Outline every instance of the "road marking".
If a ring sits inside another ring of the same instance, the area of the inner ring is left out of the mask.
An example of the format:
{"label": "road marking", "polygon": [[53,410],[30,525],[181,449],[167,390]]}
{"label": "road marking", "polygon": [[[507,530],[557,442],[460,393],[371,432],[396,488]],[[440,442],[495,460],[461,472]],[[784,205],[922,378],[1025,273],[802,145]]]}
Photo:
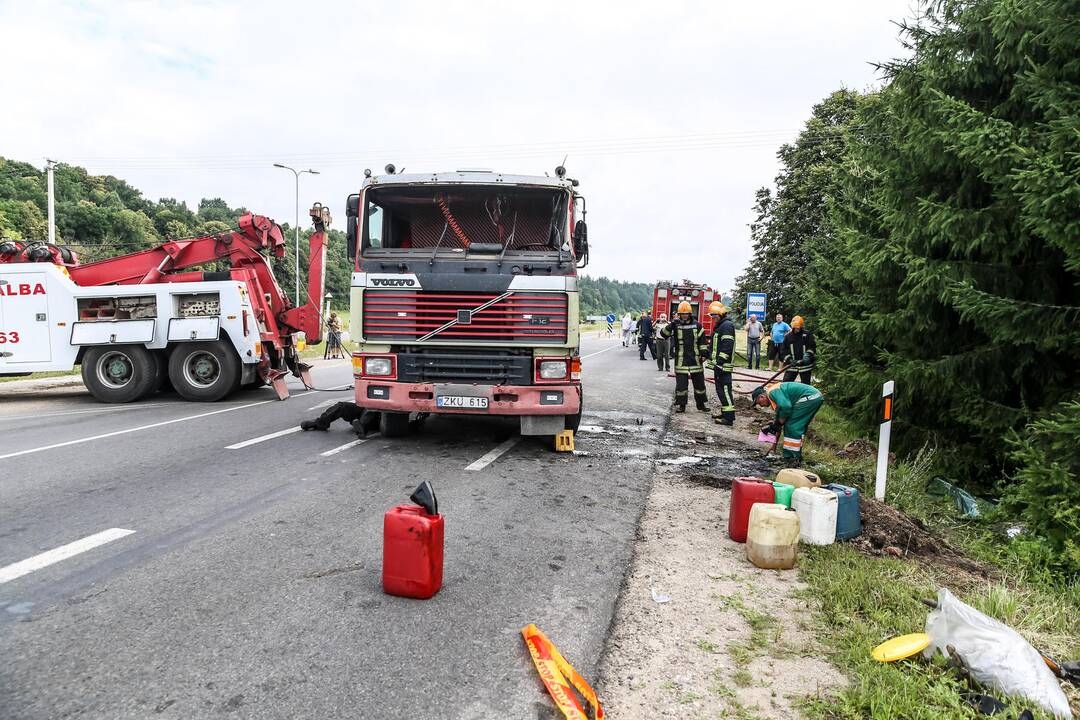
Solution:
{"label": "road marking", "polygon": [[269,403],[280,402],[276,399],[250,403],[246,404],[154,423],[83,438],[28,449],[0,455],[0,460],[93,441],[151,429],[185,421],[197,419]]}
{"label": "road marking", "polygon": [[8,421],[51,417],[112,412],[130,410],[137,410],[147,408],[167,406],[176,403],[151,403],[147,404],[130,405],[107,407],[92,409],[65,411],[60,411],[23,415],[0,417],[0,421]]}
{"label": "road marking", "polygon": [[593,356],[607,352],[621,346],[612,345],[612,346],[599,351],[594,352],[581,357],[582,361],[583,360]]}
{"label": "road marking", "polygon": [[368,438],[361,438],[321,453],[320,456],[327,457],[334,455],[343,451],[361,444],[367,442]]}
{"label": "road marking", "polygon": [[512,448],[522,440],[521,436],[510,438],[469,465],[465,469],[471,471],[479,471],[486,467]]}
{"label": "road marking", "polygon": [[134,533],[136,531],[117,528],[111,528],[45,552],[19,562],[0,568],[0,585],[35,571]]}
{"label": "road marking", "polygon": [[329,399],[319,403],[318,404],[307,409],[308,412],[320,409],[329,406],[339,401],[333,399]]}
{"label": "road marking", "polygon": [[289,434],[301,431],[301,429],[298,425],[290,428],[261,436],[227,446],[225,449],[233,450],[240,449],[269,440]]}

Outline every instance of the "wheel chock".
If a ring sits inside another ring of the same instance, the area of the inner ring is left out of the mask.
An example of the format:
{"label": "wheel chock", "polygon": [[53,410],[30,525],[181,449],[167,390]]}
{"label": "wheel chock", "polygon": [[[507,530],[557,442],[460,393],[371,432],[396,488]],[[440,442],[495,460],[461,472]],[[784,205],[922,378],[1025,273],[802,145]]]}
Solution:
{"label": "wheel chock", "polygon": [[555,435],[555,452],[570,452],[574,451],[574,434],[573,430],[565,430]]}

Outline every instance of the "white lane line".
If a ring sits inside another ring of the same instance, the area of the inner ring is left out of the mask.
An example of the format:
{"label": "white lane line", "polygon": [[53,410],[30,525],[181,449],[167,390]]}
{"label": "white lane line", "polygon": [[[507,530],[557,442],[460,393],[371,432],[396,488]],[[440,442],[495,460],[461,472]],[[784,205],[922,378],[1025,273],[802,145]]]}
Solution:
{"label": "white lane line", "polygon": [[269,440],[289,434],[298,432],[302,429],[298,426],[294,426],[287,429],[264,435],[234,444],[225,447],[225,449],[233,450],[240,449]]}
{"label": "white lane line", "polygon": [[490,451],[477,460],[467,466],[465,469],[471,471],[479,471],[486,467],[512,448],[522,440],[522,436],[517,436],[506,440],[494,449]]}
{"label": "white lane line", "polygon": [[307,409],[308,412],[320,409],[329,406],[339,401],[334,399],[330,399],[319,403]]}
{"label": "white lane line", "polygon": [[368,438],[361,438],[321,453],[320,454],[322,457],[328,457],[364,443],[368,441]]}
{"label": "white lane line", "polygon": [[279,401],[275,399],[250,403],[159,422],[87,437],[9,453],[0,456],[0,460],[59,448],[141,431],[169,425],[190,420],[198,419],[219,414]]}
{"label": "white lane line", "polygon": [[621,345],[617,346],[613,345],[612,346],[599,351],[594,352],[581,357],[581,359],[586,359],[593,356],[607,352],[621,346]]}
{"label": "white lane line", "polygon": [[134,533],[136,531],[117,528],[111,528],[42,553],[22,561],[0,568],[0,585],[40,569]]}
{"label": "white lane line", "polygon": [[76,415],[87,414],[96,414],[121,411],[137,410],[146,408],[161,407],[174,404],[175,403],[148,403],[150,404],[129,405],[80,410],[66,411],[61,411],[2,417],[0,421],[7,421]]}

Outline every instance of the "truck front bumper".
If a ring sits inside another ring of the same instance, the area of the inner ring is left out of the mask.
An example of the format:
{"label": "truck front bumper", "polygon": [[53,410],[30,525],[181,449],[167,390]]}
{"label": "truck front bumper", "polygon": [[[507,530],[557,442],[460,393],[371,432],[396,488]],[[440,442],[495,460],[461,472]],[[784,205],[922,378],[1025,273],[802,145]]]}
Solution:
{"label": "truck front bumper", "polygon": [[[581,409],[581,387],[577,384],[531,385],[527,386],[505,385],[482,385],[400,382],[367,378],[354,378],[356,403],[361,407],[376,410],[449,414],[520,416],[545,415],[576,415]],[[436,398],[440,396],[479,397],[488,399],[487,409],[474,409],[438,407]]]}

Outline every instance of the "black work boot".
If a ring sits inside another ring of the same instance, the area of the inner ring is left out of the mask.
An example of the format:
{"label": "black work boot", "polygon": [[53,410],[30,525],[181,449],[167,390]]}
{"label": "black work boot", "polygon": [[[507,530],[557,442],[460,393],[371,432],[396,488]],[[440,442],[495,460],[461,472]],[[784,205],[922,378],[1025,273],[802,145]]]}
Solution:
{"label": "black work boot", "polygon": [[675,410],[678,413],[684,413],[686,409],[685,405],[676,405]]}

